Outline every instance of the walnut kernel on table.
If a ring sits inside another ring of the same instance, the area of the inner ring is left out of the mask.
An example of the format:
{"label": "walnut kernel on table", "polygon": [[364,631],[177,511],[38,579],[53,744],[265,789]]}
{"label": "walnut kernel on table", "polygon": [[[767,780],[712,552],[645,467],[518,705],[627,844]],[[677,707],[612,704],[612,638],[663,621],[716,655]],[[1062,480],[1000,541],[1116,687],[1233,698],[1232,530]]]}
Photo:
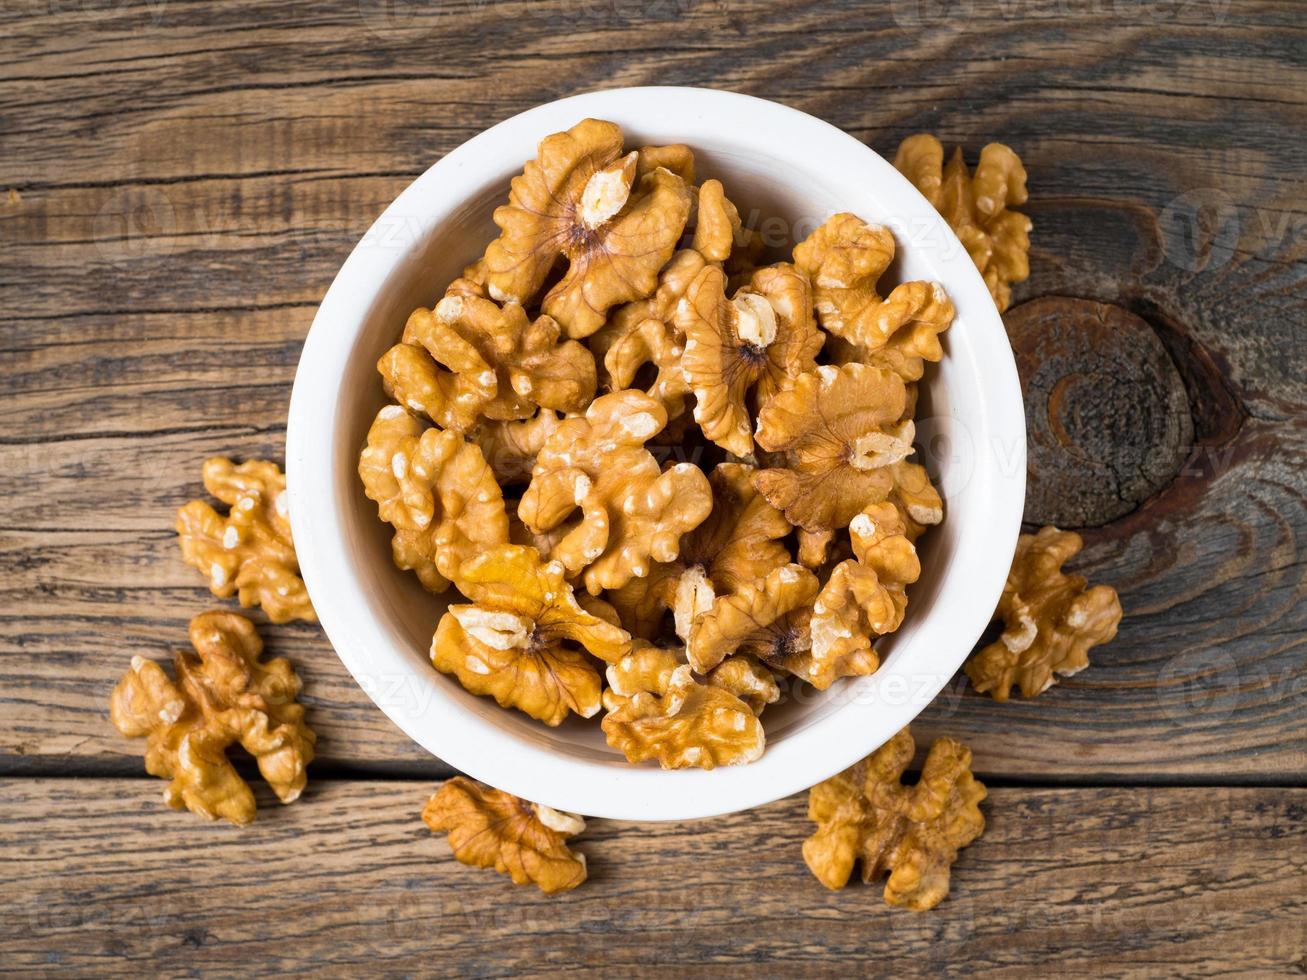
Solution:
{"label": "walnut kernel on table", "polygon": [[1006,311],[1011,301],[1011,285],[1029,278],[1029,234],[1033,225],[1027,215],[1008,209],[1026,202],[1026,172],[1017,154],[1004,144],[992,143],[983,147],[974,176],[969,173],[959,146],[945,166],[943,147],[935,136],[922,133],[906,138],[899,146],[893,164],[918,188],[954,230],[982,275],[1000,312]]}
{"label": "walnut kernel on table", "polygon": [[294,619],[317,621],[300,574],[288,517],[285,477],[274,462],[251,460],[238,465],[220,456],[205,461],[202,473],[206,491],[230,507],[225,518],[204,501],[192,500],[177,511],[176,527],[184,560],[205,575],[212,593],[223,599],[236,593],[242,606],[260,605],[274,624]]}
{"label": "walnut kernel on table", "polygon": [[283,804],[297,800],[306,784],[306,769],[314,755],[315,734],[304,721],[304,708],[295,701],[302,685],[287,659],[260,660],[263,645],[251,621],[233,613],[207,612],[190,621],[190,639],[198,655],[180,651],[175,654],[172,680],[158,663],[138,657],[111,693],[110,712],[114,725],[127,737],[147,737],[145,762],[148,773],[169,780],[163,796],[169,806],[242,825],[255,819],[255,796],[226,758],[226,749],[237,743],[255,759],[264,778]]}
{"label": "walnut kernel on table", "polygon": [[520,885],[532,883],[548,894],[569,890],[586,881],[587,872],[585,855],[571,850],[565,841],[586,829],[582,818],[536,804],[458,776],[447,781],[428,801],[421,816],[432,832],[445,832],[456,860],[472,867],[491,868]]}
{"label": "walnut kernel on table", "polygon": [[937,906],[948,895],[951,867],[960,850],[982,834],[985,822],[978,805],[986,796],[985,786],[970,774],[971,751],[951,738],[939,738],[931,747],[918,782],[909,788],[900,781],[914,754],[914,741],[906,728],[865,759],[810,790],[808,818],[819,826],[803,845],[804,862],[823,885],[833,890],[845,886],[855,863],[860,861],[865,884],[888,872],[883,898],[890,904],[921,911]]}
{"label": "walnut kernel on table", "polygon": [[977,691],[990,694],[996,701],[1006,701],[1015,684],[1026,698],[1040,694],[1056,682],[1058,675],[1069,676],[1089,666],[1088,649],[1114,638],[1123,613],[1116,590],[1104,585],[1088,588],[1084,576],[1064,574],[1062,565],[1081,550],[1084,543],[1078,534],[1044,526],[1036,535],[1021,534],[996,615],[1005,625],[999,638],[971,656],[964,668]]}

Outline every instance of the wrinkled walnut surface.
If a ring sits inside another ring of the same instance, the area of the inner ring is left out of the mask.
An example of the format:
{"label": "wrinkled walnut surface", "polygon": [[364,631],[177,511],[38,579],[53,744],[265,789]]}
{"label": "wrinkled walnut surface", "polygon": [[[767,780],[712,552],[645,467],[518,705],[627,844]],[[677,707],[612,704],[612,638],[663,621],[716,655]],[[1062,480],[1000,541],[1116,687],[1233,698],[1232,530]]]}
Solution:
{"label": "wrinkled walnut surface", "polygon": [[421,818],[433,832],[445,833],[456,860],[469,866],[492,869],[511,878],[516,885],[534,884],[548,895],[577,887],[587,879],[586,856],[568,848],[567,840],[586,829],[583,819],[508,794],[460,776],[448,780],[427,802]]}
{"label": "wrinkled walnut surface", "polygon": [[457,586],[471,603],[451,605],[440,621],[431,646],[432,663],[443,672],[453,674],[470,693],[494,697],[502,706],[516,708],[549,725],[559,725],[570,712],[587,718],[601,710],[601,677],[587,654],[612,663],[630,650],[630,636],[619,627],[579,606],[560,562],[543,562],[535,548],[505,544],[470,559],[461,568]]}
{"label": "wrinkled walnut surface", "polygon": [[397,529],[391,547],[397,567],[414,570],[428,590],[441,592],[457,577],[462,564],[485,549],[508,541],[508,521],[502,493],[493,471],[476,445],[466,442],[458,432],[431,428],[394,405],[381,408],[371,428],[357,467],[367,495],[377,503],[380,518]]}
{"label": "wrinkled walnut surface", "polygon": [[532,476],[517,513],[528,529],[539,534],[558,528],[580,511],[580,521],[555,546],[549,557],[561,562],[571,575],[579,573],[592,596],[648,575],[653,562],[670,562],[678,556],[681,536],[699,525],[711,511],[712,497],[707,477],[692,463],[675,464],[664,472],[644,444],[664,428],[667,417],[661,402],[639,391],[627,390],[596,398],[583,417],[564,420],[539,452]]}
{"label": "wrinkled walnut surface", "polygon": [[788,549],[779,541],[791,532],[791,525],[752,485],[753,466],[735,463],[720,463],[708,478],[712,489],[712,508],[706,520],[682,537],[679,555],[673,562],[655,564],[648,575],[608,593],[626,625],[637,635],[651,639],[658,634],[667,610],[673,612],[675,633],[688,644],[694,622],[720,596],[736,592],[790,561]]}
{"label": "wrinkled walnut surface", "polygon": [[811,663],[805,678],[822,690],[838,677],[869,675],[880,665],[873,647],[874,638],[897,630],[902,623],[907,603],[906,587],[920,577],[920,564],[902,512],[889,501],[870,505],[851,522],[850,533],[854,557],[837,564],[815,600],[811,622]]}
{"label": "wrinkled walnut surface", "polygon": [[691,195],[682,178],[658,165],[639,176],[637,151],[621,156],[622,132],[613,124],[587,118],[569,130],[543,139],[536,159],[527,163],[523,174],[513,179],[509,203],[497,209],[493,217],[502,232],[484,256],[484,280],[490,296],[502,302],[531,303],[559,258],[567,260],[567,273],[541,300],[542,311],[557,320],[572,338],[586,337],[601,328],[611,307],[647,296],[654,288],[658,273],[672,255],[688,219]]}
{"label": "wrinkled walnut surface", "polygon": [[878,283],[895,255],[895,242],[887,227],[866,224],[850,213],[835,214],[794,249],[796,265],[813,281],[814,305],[823,327],[831,334],[829,349],[835,364],[857,362],[890,369],[905,381],[915,381],[923,375],[925,361],[938,362],[944,352],[938,336],[951,325],[955,309],[939,283],[916,281],[899,284],[884,298],[880,297]]}
{"label": "wrinkled walnut surface", "polygon": [[242,606],[261,606],[274,624],[294,619],[317,621],[300,574],[291,534],[284,475],[274,462],[248,461],[237,466],[224,457],[208,458],[202,469],[205,490],[230,507],[227,517],[220,515],[205,501],[193,500],[178,510],[176,527],[184,560],[205,575],[213,595],[226,599],[236,592]]}
{"label": "wrinkled walnut surface", "polygon": [[892,281],[897,240],[887,227],[846,212],[834,214],[779,262],[719,181],[697,173],[694,152],[686,145],[632,146],[613,123],[590,119],[543,139],[493,218],[500,233],[430,309],[419,309],[379,366],[394,402],[376,418],[358,468],[383,520],[393,524],[393,558],[433,591],[458,590],[431,640],[432,663],[471,691],[551,725],[604,712],[604,733],[628,758],[672,767],[732,765],[756,758],[765,745],[758,714],[777,698],[783,676],[821,689],[877,670],[876,642],[904,621],[908,589],[920,574],[915,541],[943,516],[943,502],[913,454],[918,385],[929,363],[941,360],[954,306],[938,283]]}
{"label": "wrinkled walnut surface", "polygon": [[295,802],[306,785],[306,768],[313,758],[316,737],[304,720],[304,708],[295,701],[302,685],[286,658],[261,661],[262,643],[251,621],[235,613],[209,612],[193,618],[188,632],[196,653],[176,652],[172,679],[158,663],[137,656],[110,696],[110,718],[122,735],[146,738],[145,765],[149,773],[169,781],[163,795],[168,806],[244,826],[255,819],[255,796],[225,756],[228,748],[237,743],[257,761],[259,771],[282,803]]}
{"label": "wrinkled walnut surface", "polygon": [[547,315],[531,321],[516,302],[500,305],[470,291],[448,293],[432,310],[418,309],[410,316],[400,344],[387,351],[377,363],[387,392],[412,412],[423,414],[443,428],[466,432],[481,419],[514,420],[530,417],[537,407],[564,412],[582,410],[595,395],[596,367],[592,354],[579,342],[560,339],[561,326]]}
{"label": "wrinkled walnut surface", "polygon": [[917,134],[902,141],[893,163],[914,184],[949,223],[979,269],[1000,312],[1007,309],[1011,301],[1011,285],[1029,278],[1029,234],[1033,224],[1028,217],[1009,208],[1026,203],[1026,172],[1017,154],[1004,144],[990,143],[983,148],[974,175],[969,173],[959,146],[945,166],[942,144],[931,134]]}
{"label": "wrinkled walnut surface", "polygon": [[766,451],[783,454],[784,465],[761,470],[754,478],[756,487],[794,524],[812,532],[843,528],[867,505],[885,499],[894,487],[891,466],[913,453],[913,424],[902,420],[907,395],[903,382],[890,371],[861,364],[849,364],[838,368],[828,364],[798,378],[791,389],[781,392],[764,405],[758,419],[757,442]]}
{"label": "wrinkled walnut surface", "polygon": [[655,370],[655,376],[644,389],[648,394],[662,402],[670,418],[681,415],[691,391],[683,370],[684,339],[674,317],[679,302],[708,263],[702,254],[693,248],[677,252],[659,274],[657,288],[649,297],[628,303],[614,310],[607,324],[590,339],[591,346],[604,368],[611,388],[617,390],[633,387],[640,372],[647,364]]}
{"label": "wrinkled walnut surface", "polygon": [[808,278],[792,266],[782,264],[755,271],[747,288],[740,289],[728,301],[726,272],[715,266],[705,267],[691,284],[677,307],[676,323],[685,336],[683,375],[696,400],[693,416],[707,438],[739,457],[752,453],[755,407],[789,386],[797,376],[816,367],[814,358],[824,342],[813,320]]}
{"label": "wrinkled walnut surface", "polygon": [[745,764],[761,757],[765,744],[764,732],[757,715],[764,705],[778,699],[779,691],[769,673],[758,664],[742,661],[725,664],[701,677],[673,651],[657,648],[638,640],[630,654],[608,669],[609,690],[604,697],[608,711],[601,724],[609,743],[634,763],[654,759],[665,769],[696,767],[710,770],[716,766]]}
{"label": "wrinkled walnut surface", "polygon": [[863,882],[870,882],[888,871],[884,894],[887,903],[920,911],[935,907],[948,895],[951,867],[960,849],[976,839],[985,827],[978,803],[986,797],[985,787],[970,773],[971,751],[951,738],[942,738],[933,743],[916,786],[903,786],[900,779],[913,758],[914,741],[906,728],[870,756],[841,773],[811,788],[808,817],[819,826],[803,846],[803,856],[811,871],[828,889],[840,889],[847,883],[855,862],[861,861]]}
{"label": "wrinkled walnut surface", "polygon": [[1088,588],[1084,576],[1064,574],[1062,565],[1081,550],[1083,542],[1080,535],[1045,526],[1035,535],[1022,535],[995,616],[1002,619],[1005,627],[999,638],[973,655],[964,667],[975,688],[999,701],[1007,700],[1015,684],[1025,698],[1034,697],[1052,686],[1059,676],[1070,676],[1089,666],[1088,649],[1114,638],[1123,612],[1115,589],[1102,585]]}

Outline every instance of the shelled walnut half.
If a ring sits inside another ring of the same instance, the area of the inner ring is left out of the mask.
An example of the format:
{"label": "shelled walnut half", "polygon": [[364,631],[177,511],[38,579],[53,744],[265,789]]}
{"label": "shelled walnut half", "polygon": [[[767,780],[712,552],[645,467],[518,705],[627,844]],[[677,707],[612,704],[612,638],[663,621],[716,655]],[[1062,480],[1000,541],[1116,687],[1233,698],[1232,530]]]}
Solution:
{"label": "shelled walnut half", "polygon": [[685,337],[683,374],[696,399],[694,417],[706,437],[736,456],[747,456],[753,452],[753,418],[759,405],[791,386],[796,377],[815,368],[815,356],[824,342],[813,320],[808,277],[792,266],[780,264],[755,271],[747,288],[740,289],[728,301],[726,273],[718,266],[708,266],[700,272],[678,305],[675,322]]}
{"label": "shelled walnut half", "polygon": [[587,337],[602,327],[611,307],[649,295],[655,287],[658,272],[672,256],[690,214],[690,192],[682,178],[659,165],[639,176],[637,151],[622,155],[623,132],[613,123],[587,118],[566,132],[546,137],[539,145],[537,158],[527,163],[523,174],[513,179],[509,202],[495,211],[494,219],[502,234],[486,251],[479,274],[494,299],[526,305],[534,300],[558,260],[566,260],[567,272],[541,300],[542,311],[557,320],[571,338]]}
{"label": "shelled walnut half", "polygon": [[516,885],[534,884],[548,895],[572,889],[587,880],[586,856],[570,849],[567,840],[585,830],[585,820],[457,776],[444,783],[423,808],[422,819],[433,832],[446,833],[455,858],[465,865],[491,869],[509,876]]}
{"label": "shelled walnut half", "polygon": [[906,728],[867,758],[810,790],[809,817],[819,828],[803,845],[803,858],[819,881],[832,890],[844,887],[856,862],[861,861],[863,882],[869,882],[888,871],[883,897],[890,904],[921,911],[936,907],[948,894],[951,867],[960,849],[974,841],[985,828],[979,804],[986,796],[985,787],[970,774],[971,752],[952,738],[939,738],[931,747],[917,785],[903,786],[900,779],[913,757],[914,741]]}
{"label": "shelled walnut half", "polygon": [[110,695],[110,714],[113,724],[126,737],[147,737],[145,762],[148,773],[169,780],[163,798],[169,806],[243,826],[254,819],[256,807],[252,791],[225,756],[228,748],[237,743],[256,760],[261,774],[283,804],[297,800],[307,783],[306,767],[313,760],[316,737],[304,720],[304,708],[295,701],[302,684],[287,659],[260,660],[263,645],[251,621],[234,613],[207,612],[190,621],[189,636],[196,653],[176,652],[172,680],[158,663],[137,656]]}
{"label": "shelled walnut half", "polygon": [[757,717],[765,705],[778,700],[780,691],[770,673],[756,662],[744,657],[725,662],[701,676],[675,652],[637,641],[631,652],[607,670],[609,688],[603,697],[607,712],[601,724],[609,742],[632,762],[656,759],[665,770],[692,767],[711,769],[717,766],[745,764],[761,756],[765,743],[763,728]]}
{"label": "shelled walnut half", "polygon": [[759,414],[756,441],[765,451],[782,454],[782,465],[760,470],[754,477],[755,485],[793,524],[812,532],[843,528],[867,505],[884,500],[894,488],[892,465],[913,453],[913,422],[902,419],[907,395],[903,382],[890,371],[861,364],[849,364],[838,368],[827,364],[797,378],[792,387],[768,400]]}
{"label": "shelled walnut half", "polygon": [[176,527],[184,560],[205,575],[213,595],[224,598],[236,593],[242,606],[261,606],[275,624],[294,619],[317,621],[302,580],[291,534],[284,474],[273,462],[253,460],[236,465],[224,457],[212,457],[203,465],[203,481],[207,491],[230,507],[227,517],[219,514],[206,502],[194,499],[177,512]]}
{"label": "shelled walnut half", "polygon": [[572,524],[550,554],[572,575],[579,574],[592,596],[648,575],[653,562],[669,562],[678,556],[681,536],[699,525],[711,511],[712,497],[707,478],[696,465],[681,462],[664,471],[644,444],[664,428],[668,419],[662,403],[640,391],[625,390],[596,398],[583,417],[568,418],[548,439],[537,458],[531,481],[519,505],[518,515],[529,530],[539,535]]}
{"label": "shelled walnut half", "polygon": [[548,725],[557,726],[571,713],[590,718],[600,710],[602,683],[589,655],[615,663],[630,650],[630,636],[617,625],[580,607],[559,561],[543,562],[535,548],[504,544],[472,558],[460,568],[457,587],[472,602],[451,605],[441,619],[432,641],[431,658],[437,669],[455,676],[470,693],[494,697],[501,706],[516,708]]}
{"label": "shelled walnut half", "polygon": [[896,153],[893,164],[919,189],[950,225],[980,271],[1000,312],[1005,311],[1011,302],[1011,285],[1029,278],[1029,234],[1033,225],[1026,215],[1009,209],[1027,201],[1026,172],[1017,153],[1001,143],[990,143],[982,149],[974,176],[969,173],[959,146],[945,166],[943,147],[935,136],[922,133],[903,140]]}
{"label": "shelled walnut half", "polygon": [[1114,638],[1123,612],[1115,589],[1102,585],[1088,588],[1084,576],[1064,574],[1062,565],[1081,550],[1083,542],[1080,535],[1045,526],[1035,535],[1020,535],[1011,570],[995,614],[1005,622],[1001,637],[974,654],[964,667],[977,691],[991,694],[996,701],[1006,701],[1015,684],[1026,698],[1040,694],[1055,683],[1058,675],[1069,676],[1089,666],[1088,649]]}
{"label": "shelled walnut half", "polygon": [[508,519],[500,486],[479,448],[454,431],[432,428],[395,405],[383,407],[373,422],[357,467],[367,495],[377,503],[380,518],[395,528],[391,551],[397,567],[414,571],[429,591],[443,592],[458,575],[461,565],[473,556],[508,540]]}

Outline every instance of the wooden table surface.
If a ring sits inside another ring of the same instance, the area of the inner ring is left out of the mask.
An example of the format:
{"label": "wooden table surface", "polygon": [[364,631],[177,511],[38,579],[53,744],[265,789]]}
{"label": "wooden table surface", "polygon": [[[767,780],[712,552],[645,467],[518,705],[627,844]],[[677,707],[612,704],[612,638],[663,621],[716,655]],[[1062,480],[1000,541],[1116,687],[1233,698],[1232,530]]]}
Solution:
{"label": "wooden table surface", "polygon": [[[755,3],[751,0],[355,0],[310,4],[133,0],[6,0],[0,4],[0,378],[0,968],[36,974],[276,970],[505,973],[536,971],[820,974],[981,972],[1284,973],[1307,971],[1306,492],[1307,22],[1299,5],[1208,0]],[[977,772],[990,787],[986,834],[960,856],[950,899],[929,915],[887,909],[876,886],[828,893],[804,869],[798,847],[809,831],[801,796],[725,819],[684,825],[593,823],[582,844],[594,873],[583,889],[554,900],[455,863],[417,815],[447,767],[408,741],[353,684],[316,626],[263,626],[269,648],[298,665],[320,747],[303,800],[281,808],[261,789],[259,821],[242,831],[164,809],[139,753],[108,724],[106,696],[134,653],[159,659],[184,640],[187,620],[215,602],[180,557],[171,524],[209,454],[281,458],[291,377],[316,305],[349,250],[391,198],[435,160],[488,125],[541,102],[597,87],[665,83],[722,86],[813,112],[888,155],[905,135],[927,129],[974,155],[991,138],[1016,147],[1029,169],[1033,269],[1007,318],[1026,380],[1033,469],[1027,521],[1080,527],[1088,543],[1077,568],[1119,589],[1126,614],[1117,641],[1094,652],[1092,668],[1032,701],[996,704],[956,679],[916,725],[919,741],[946,732],[973,746]]]}

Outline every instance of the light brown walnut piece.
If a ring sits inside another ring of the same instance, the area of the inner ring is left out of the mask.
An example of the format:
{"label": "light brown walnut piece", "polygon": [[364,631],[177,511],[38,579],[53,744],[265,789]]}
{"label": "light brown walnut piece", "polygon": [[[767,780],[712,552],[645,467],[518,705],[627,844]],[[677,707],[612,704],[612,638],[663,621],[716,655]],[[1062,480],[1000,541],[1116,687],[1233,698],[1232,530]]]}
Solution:
{"label": "light brown walnut piece", "polygon": [[367,495],[378,504],[379,517],[397,529],[391,545],[396,566],[416,571],[424,585],[432,591],[443,591],[449,580],[457,580],[460,566],[471,557],[508,540],[508,521],[501,488],[480,450],[455,431],[432,428],[392,404],[381,409],[371,427],[357,467]]}
{"label": "light brown walnut piece", "polygon": [[668,144],[670,145],[641,147],[637,152],[637,178],[641,178],[661,167],[680,177],[688,187],[695,183],[695,163],[692,149],[684,144]]}
{"label": "light brown walnut piece", "polygon": [[609,687],[604,696],[607,713],[601,723],[609,744],[622,752],[630,763],[656,759],[664,769],[695,767],[706,769],[752,762],[762,755],[766,739],[757,715],[765,705],[779,699],[779,689],[769,672],[755,662],[731,660],[700,678],[676,652],[637,641],[630,654],[607,670]]}
{"label": "light brown walnut piece", "polygon": [[237,466],[224,457],[212,457],[203,464],[202,476],[206,491],[230,507],[225,518],[204,501],[192,500],[179,509],[175,525],[184,560],[205,576],[214,595],[224,599],[236,593],[242,606],[260,605],[274,624],[295,619],[317,621],[300,573],[288,515],[285,477],[275,463],[251,460]]}
{"label": "light brown walnut piece", "polygon": [[869,506],[851,521],[850,532],[854,557],[836,565],[816,599],[810,624],[814,686],[823,689],[839,676],[864,676],[875,671],[880,661],[873,648],[874,638],[895,631],[901,625],[907,603],[906,586],[919,579],[921,568],[903,516],[894,504],[887,501]]}
{"label": "light brown walnut piece", "polygon": [[908,539],[914,543],[928,527],[938,525],[943,520],[943,502],[938,492],[931,482],[926,467],[903,460],[891,466],[893,486],[888,498],[896,507],[904,521]]}
{"label": "light brown walnut piece", "polygon": [[589,339],[590,346],[603,366],[607,382],[614,391],[633,387],[640,372],[649,364],[655,369],[655,376],[644,390],[664,404],[670,419],[679,416],[684,410],[690,390],[682,369],[684,339],[673,318],[677,304],[697,275],[708,263],[695,249],[684,249],[677,252],[659,274],[657,287],[652,296],[626,304],[614,310],[607,324]]}
{"label": "light brown walnut piece", "polygon": [[718,600],[695,619],[687,648],[688,661],[697,671],[704,672],[718,665],[727,656],[738,652],[750,655],[777,670],[803,675],[802,663],[810,657],[810,642],[805,628],[807,612],[820,586],[812,572],[800,565],[788,564]]}
{"label": "light brown walnut piece", "polygon": [[254,794],[225,756],[227,748],[237,743],[256,760],[260,773],[282,803],[294,802],[306,786],[306,769],[314,756],[315,735],[304,721],[304,707],[295,702],[302,684],[286,658],[260,661],[263,645],[252,623],[238,614],[214,611],[199,615],[190,622],[189,636],[197,654],[178,651],[174,657],[174,680],[155,662],[136,656],[109,698],[112,724],[126,737],[146,737],[145,765],[149,774],[168,780],[163,799],[169,806],[241,825],[250,823],[257,813]]}
{"label": "light brown walnut piece", "polygon": [[902,417],[907,395],[902,381],[890,371],[861,364],[839,366],[825,365],[796,379],[793,387],[774,396],[763,406],[758,418],[756,441],[765,451],[784,454],[785,465],[761,470],[754,477],[755,485],[792,523],[814,533],[844,527],[867,505],[885,499],[894,487],[892,466],[913,453],[914,425]]}
{"label": "light brown walnut piece", "polygon": [[577,525],[580,521],[569,521],[547,532],[537,533],[530,530],[516,514],[520,501],[509,499],[505,501],[509,514],[509,542],[514,544],[532,547],[543,556],[549,556],[558,545]]}
{"label": "light brown walnut piece", "polygon": [[738,209],[725,195],[722,183],[716,180],[707,180],[698,189],[693,218],[694,228],[692,242],[693,248],[707,260],[716,263],[723,263],[729,258],[742,234],[742,228]]}
{"label": "light brown walnut piece", "polygon": [[753,422],[756,407],[790,386],[796,377],[815,368],[815,356],[824,342],[812,317],[808,278],[788,264],[780,264],[755,271],[748,286],[726,300],[727,278],[722,268],[707,266],[697,276],[678,305],[675,322],[686,338],[682,364],[686,382],[697,397],[693,415],[706,437],[736,456],[749,456],[754,449]]}
{"label": "light brown walnut piece", "polygon": [[1116,590],[1104,585],[1088,588],[1084,576],[1064,574],[1062,565],[1081,550],[1084,542],[1078,534],[1044,526],[1036,535],[1021,534],[1009,575],[995,615],[1003,620],[1004,629],[998,640],[981,649],[968,660],[964,669],[978,692],[990,693],[996,701],[1007,701],[1014,683],[1027,698],[1040,694],[1055,683],[1058,675],[1070,676],[1089,666],[1088,649],[1114,638],[1123,613]]}
{"label": "light brown walnut piece", "polygon": [[640,391],[628,390],[602,396],[592,403],[583,417],[565,419],[540,451],[530,483],[519,505],[518,516],[532,533],[546,533],[574,519],[578,510],[581,518],[548,556],[561,562],[570,575],[581,574],[587,590],[594,596],[649,574],[653,562],[669,562],[678,558],[681,536],[701,524],[712,508],[712,493],[706,476],[694,465],[681,462],[662,472],[655,457],[643,446],[666,426],[667,414],[661,403]]}
{"label": "light brown walnut piece", "polygon": [[946,166],[942,144],[932,135],[920,133],[902,141],[893,162],[942,215],[960,239],[985,280],[1000,313],[1010,305],[1012,284],[1029,278],[1029,234],[1033,225],[1026,215],[1009,209],[1027,201],[1026,172],[1017,154],[1004,144],[992,143],[983,147],[974,176],[969,173],[959,146]]}
{"label": "light brown walnut piece", "polygon": [[681,538],[680,553],[674,562],[654,564],[649,574],[607,594],[620,613],[623,622],[636,635],[651,639],[658,634],[667,610],[673,611],[677,635],[688,643],[694,618],[711,607],[718,596],[731,594],[790,561],[789,552],[780,541],[791,531],[791,524],[751,485],[754,468],[743,463],[720,463],[708,478],[712,489],[712,510],[704,522]]}
{"label": "light brown walnut piece", "polygon": [[472,294],[470,290],[448,294],[432,310],[418,309],[410,316],[399,344],[387,351],[377,363],[387,392],[412,412],[424,414],[443,428],[466,432],[481,419],[512,420],[530,417],[538,406],[562,412],[579,411],[593,398],[597,382],[593,355],[579,342],[560,339],[560,325],[547,315],[530,322],[522,307],[512,302],[502,306]]}
{"label": "light brown walnut piece", "polygon": [[985,819],[978,808],[987,790],[970,772],[971,751],[947,736],[934,741],[917,784],[905,787],[900,781],[914,754],[914,741],[906,728],[870,756],[810,790],[808,817],[819,827],[802,847],[805,863],[822,884],[833,891],[846,885],[856,860],[862,863],[862,879],[867,884],[888,871],[884,894],[886,903],[919,911],[935,908],[949,893],[951,870],[959,851],[983,833]]}
{"label": "light brown walnut piece", "polygon": [[889,369],[906,382],[915,382],[923,378],[926,362],[939,362],[944,354],[938,335],[951,324],[955,311],[953,304],[938,284],[915,280],[897,287],[883,304],[881,312],[882,321],[889,324],[890,337],[878,347],[869,348],[833,335],[829,337],[826,346],[832,363],[839,364],[858,362]]}
{"label": "light brown walnut piece", "polygon": [[456,582],[471,604],[452,604],[440,621],[431,646],[431,660],[438,670],[451,674],[472,694],[494,697],[501,706],[516,708],[552,727],[559,724],[571,713],[591,718],[601,707],[602,679],[587,654],[615,663],[630,650],[630,636],[623,629],[579,606],[560,562],[543,562],[535,548],[507,544],[487,551],[463,564]]}
{"label": "light brown walnut piece", "polygon": [[799,563],[811,569],[819,569],[828,562],[837,538],[837,532],[833,529],[811,532],[800,528],[796,530],[797,546],[797,559]]}
{"label": "light brown walnut piece", "polygon": [[527,305],[535,298],[558,259],[567,259],[567,274],[542,297],[541,310],[561,324],[569,337],[584,338],[601,328],[611,307],[647,296],[655,289],[658,272],[672,256],[690,211],[690,194],[683,179],[660,165],[638,177],[638,151],[622,156],[622,131],[612,123],[587,118],[567,131],[546,137],[539,145],[538,154],[512,182],[509,203],[495,210],[494,219],[502,233],[488,248],[479,271],[492,298]]}
{"label": "light brown walnut piece", "polygon": [[534,467],[536,458],[548,438],[558,427],[562,417],[556,412],[543,408],[529,418],[520,420],[483,422],[473,433],[473,438],[501,484],[527,483]]}
{"label": "light brown walnut piece", "polygon": [[815,309],[822,326],[833,335],[832,349],[839,364],[855,360],[891,368],[905,380],[921,378],[925,361],[940,361],[943,352],[938,335],[951,324],[955,309],[940,284],[916,280],[896,286],[885,299],[878,293],[878,282],[894,257],[895,241],[886,227],[867,224],[853,214],[839,213],[829,219],[794,249],[795,265],[812,279]]}
{"label": "light brown walnut piece", "polygon": [[570,849],[566,841],[586,829],[582,818],[543,806],[458,776],[445,782],[426,804],[421,817],[432,832],[445,833],[456,860],[468,866],[494,869],[519,885],[534,884],[548,895],[573,889],[587,879],[586,856]]}
{"label": "light brown walnut piece", "polygon": [[[675,671],[687,663],[684,649],[676,650],[635,639],[630,653],[606,669],[607,686],[603,696],[605,709],[613,712],[639,693],[663,694],[667,691]],[[725,690],[744,701],[756,715],[761,715],[765,707],[779,700],[780,691],[773,673],[753,657],[740,655],[728,657],[716,667],[701,675],[702,682]]]}

